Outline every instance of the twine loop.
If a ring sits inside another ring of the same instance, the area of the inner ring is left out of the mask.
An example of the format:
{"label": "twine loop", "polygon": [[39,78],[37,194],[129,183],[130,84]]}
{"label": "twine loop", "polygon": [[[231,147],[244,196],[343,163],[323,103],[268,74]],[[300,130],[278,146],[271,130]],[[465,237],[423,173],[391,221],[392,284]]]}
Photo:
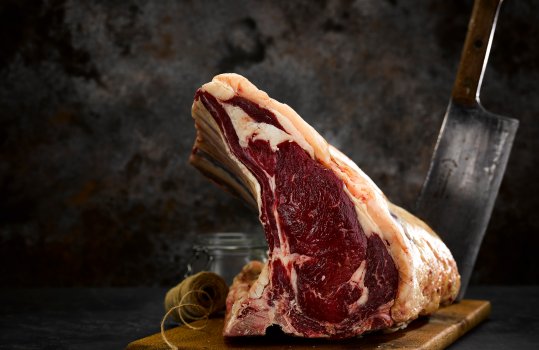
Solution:
{"label": "twine loop", "polygon": [[[167,318],[172,315],[176,321],[193,330],[199,330],[203,329],[207,326],[210,315],[225,308],[226,297],[228,293],[228,287],[225,281],[221,277],[214,273],[210,272],[201,272],[197,274],[189,277],[167,292],[164,303],[166,312],[161,321],[161,336],[165,343],[173,350],[179,349],[167,339],[165,332],[164,325]],[[206,320],[202,325],[194,326],[189,323],[197,320]]]}

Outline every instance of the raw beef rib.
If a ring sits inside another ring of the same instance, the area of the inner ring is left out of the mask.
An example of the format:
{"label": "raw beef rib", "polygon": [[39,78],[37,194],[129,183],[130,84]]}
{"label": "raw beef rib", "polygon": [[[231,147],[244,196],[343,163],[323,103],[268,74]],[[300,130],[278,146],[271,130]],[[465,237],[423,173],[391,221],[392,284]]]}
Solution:
{"label": "raw beef rib", "polygon": [[285,333],[305,337],[347,338],[377,329],[402,327],[420,315],[432,313],[441,305],[451,303],[459,290],[460,279],[455,262],[446,246],[427,225],[403,209],[391,204],[377,186],[348,158],[329,144],[291,108],[270,98],[243,77],[235,74],[221,74],[200,88],[195,95],[192,111],[197,130],[197,136],[190,162],[208,177],[257,208],[269,247],[269,258],[267,264],[251,264],[236,278],[228,297],[224,336],[264,335],[269,326],[278,324]]}

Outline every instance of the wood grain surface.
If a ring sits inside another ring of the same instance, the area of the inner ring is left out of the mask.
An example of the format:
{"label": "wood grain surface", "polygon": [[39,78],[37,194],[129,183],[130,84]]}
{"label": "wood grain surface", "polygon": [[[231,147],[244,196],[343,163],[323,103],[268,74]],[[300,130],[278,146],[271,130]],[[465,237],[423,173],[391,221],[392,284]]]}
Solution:
{"label": "wood grain surface", "polygon": [[[272,334],[261,337],[238,338],[225,340],[222,335],[223,318],[216,318],[209,320],[207,326],[201,330],[192,330],[184,326],[174,328],[166,331],[167,338],[180,349],[315,349],[359,349],[366,350],[375,349],[379,350],[388,349],[426,349],[433,350],[445,348],[489,316],[491,309],[490,301],[478,300],[463,300],[458,303],[441,309],[429,317],[423,317],[411,323],[406,329],[386,334],[379,332],[356,338],[340,341],[333,341],[321,339],[308,339],[291,337],[280,334]],[[127,350],[169,349],[159,334],[154,335],[132,342],[127,346]],[[192,325],[200,325],[204,321],[197,321]]]}

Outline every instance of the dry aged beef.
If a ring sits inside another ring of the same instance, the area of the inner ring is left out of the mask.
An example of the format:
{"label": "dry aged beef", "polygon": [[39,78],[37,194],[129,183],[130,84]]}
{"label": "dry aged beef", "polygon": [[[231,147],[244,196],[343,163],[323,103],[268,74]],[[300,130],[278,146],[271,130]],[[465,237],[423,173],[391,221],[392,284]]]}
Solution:
{"label": "dry aged beef", "polygon": [[420,315],[428,314],[453,301],[459,289],[460,279],[453,256],[440,239],[426,224],[403,209],[390,203],[375,183],[341,152],[330,145],[290,107],[274,100],[243,77],[235,74],[221,74],[196,92],[191,112],[198,132],[190,162],[212,180],[257,208],[269,248],[269,258],[266,264],[252,263],[235,279],[228,297],[224,333],[227,337],[264,335],[268,326],[277,325],[287,334],[304,337],[347,338],[378,329],[403,327]]}

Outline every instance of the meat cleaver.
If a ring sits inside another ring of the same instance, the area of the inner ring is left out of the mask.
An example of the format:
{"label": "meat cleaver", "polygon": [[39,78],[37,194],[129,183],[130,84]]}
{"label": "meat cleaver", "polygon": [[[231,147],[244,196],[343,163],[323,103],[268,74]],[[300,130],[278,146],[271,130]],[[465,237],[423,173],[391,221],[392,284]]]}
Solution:
{"label": "meat cleaver", "polygon": [[481,243],[487,227],[519,123],[514,119],[496,115],[485,110],[479,102],[480,87],[487,63],[499,10],[502,0],[476,0],[473,9],[452,94],[435,148],[428,173],[417,204],[416,214],[425,220],[441,237],[450,249],[457,263],[461,277],[461,289],[457,299],[461,300],[466,291]]}

